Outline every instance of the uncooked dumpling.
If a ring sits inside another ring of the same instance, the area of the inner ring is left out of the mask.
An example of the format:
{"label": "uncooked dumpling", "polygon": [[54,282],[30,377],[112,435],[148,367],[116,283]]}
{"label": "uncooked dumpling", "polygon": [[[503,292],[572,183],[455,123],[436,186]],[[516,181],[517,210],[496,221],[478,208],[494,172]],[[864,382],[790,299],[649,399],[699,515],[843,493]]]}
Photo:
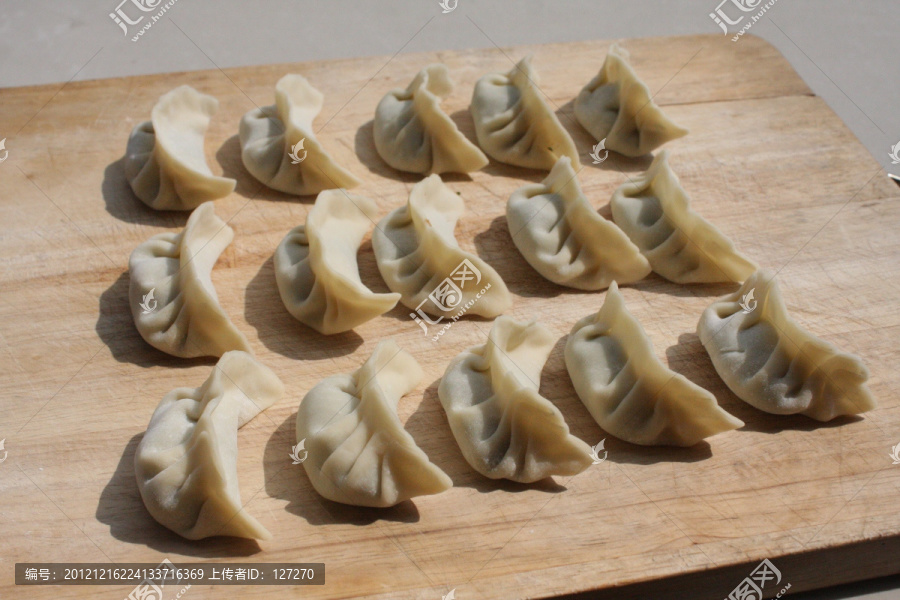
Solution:
{"label": "uncooked dumpling", "polygon": [[436,174],[428,177],[413,187],[407,205],[398,208],[386,216],[377,226],[371,239],[380,273],[391,290],[401,294],[401,302],[407,307],[439,317],[452,317],[460,311],[489,318],[502,314],[512,304],[512,298],[504,282],[492,267],[475,255],[460,248],[454,235],[455,226],[464,209],[463,200],[442,182],[440,176]]}
{"label": "uncooked dumpling", "polygon": [[442,64],[432,64],[421,70],[406,89],[397,89],[386,94],[377,107],[374,120],[374,141],[379,155],[391,166],[399,170],[423,174],[451,172],[466,173],[479,170],[488,164],[488,158],[459,131],[455,124],[440,107],[440,101],[451,93],[453,86],[447,67]]}
{"label": "uncooked dumpling", "polygon": [[531,55],[524,58],[506,74],[492,73],[483,77],[476,83],[470,108],[479,145],[486,153],[497,161],[526,168],[550,170],[561,156],[568,156],[575,167],[581,169],[578,152],[572,139],[543,97],[543,93],[539,90],[537,74],[531,66]]}
{"label": "uncooked dumpling", "polygon": [[219,356],[230,350],[250,350],[246,338],[232,323],[219,304],[211,278],[211,271],[218,258],[234,237],[234,231],[215,214],[213,202],[200,205],[191,215],[181,233],[165,233],[154,236],[137,247],[131,255],[129,262],[130,283],[129,302],[136,327],[143,338],[153,346],[172,355],[186,358],[204,356]]}
{"label": "uncooked dumpling", "polygon": [[214,536],[234,536],[255,539],[271,539],[271,534],[242,507],[237,475],[237,430],[284,396],[284,388],[277,376],[247,353],[235,351],[223,355],[201,388],[178,388],[168,393],[159,404],[137,448],[134,459],[136,479],[144,504],[156,521],[185,538],[194,540]]}
{"label": "uncooked dumpling", "polygon": [[502,316],[495,321],[486,344],[464,351],[450,363],[439,385],[438,394],[448,418],[452,432],[466,460],[479,473],[494,479],[504,478],[519,482],[530,483],[553,475],[568,476],[578,474],[592,464],[591,449],[587,444],[572,435],[559,410],[539,393],[541,371],[556,341],[549,330],[536,322],[524,323]]}
{"label": "uncooked dumpling", "polygon": [[302,76],[289,73],[279,80],[275,89],[276,104],[252,110],[244,115],[240,123],[239,134],[242,151],[241,156],[246,169],[257,179],[270,188],[293,195],[314,195],[325,189],[350,188],[359,185],[359,181],[349,172],[335,162],[322,146],[315,136],[312,123],[323,107],[323,95]]}
{"label": "uncooked dumpling", "polygon": [[690,446],[707,437],[743,426],[743,422],[721,409],[712,394],[664,366],[656,356],[650,340],[638,322],[627,310],[617,285],[614,281],[609,288],[603,305],[598,313],[581,319],[572,329],[565,348],[566,365],[577,394],[599,425],[610,434],[629,442],[644,445]]}
{"label": "uncooked dumpling", "polygon": [[729,388],[744,401],[761,410],[775,414],[803,414],[820,421],[827,421],[842,415],[854,415],[875,409],[876,403],[865,383],[868,378],[868,370],[858,357],[842,352],[830,343],[816,337],[804,329],[789,316],[773,273],[758,270],[735,293],[714,302],[705,310],[699,322],[697,332],[717,372]]}
{"label": "uncooked dumpling", "polygon": [[184,84],[162,96],[152,110],[151,119],[136,126],[129,137],[124,166],[126,178],[137,197],[156,210],[190,210],[205,202],[227,196],[235,189],[236,180],[213,175],[205,159],[204,138],[211,117],[218,109],[218,101],[213,97],[199,92]]}
{"label": "uncooked dumpling", "polygon": [[314,387],[301,401],[296,422],[296,438],[298,443],[303,442],[308,454],[303,466],[317,493],[330,500],[358,506],[389,507],[416,496],[437,494],[451,487],[453,483],[446,474],[433,464],[404,429],[396,413],[399,399],[414,389],[422,378],[423,372],[414,358],[390,339],[379,342],[370,358],[354,373],[331,376]]}
{"label": "uncooked dumpling", "polygon": [[614,43],[610,48],[601,70],[581,91],[575,100],[574,113],[577,120],[596,140],[605,140],[605,148],[625,156],[634,157],[645,155],[667,142],[685,136],[689,132],[670,121],[651,98],[648,88],[637,76],[628,61],[628,52]]}
{"label": "uncooked dumpling", "polygon": [[611,204],[613,220],[628,236],[647,258],[654,272],[673,282],[687,283],[742,282],[757,269],[755,263],[738,252],[731,241],[719,230],[691,209],[689,198],[669,165],[667,151],[662,151],[656,157],[647,172],[620,186],[612,195]]}
{"label": "uncooked dumpling", "polygon": [[614,279],[624,284],[638,281],[650,273],[650,265],[640,251],[616,225],[602,217],[585,198],[568,157],[562,156],[544,181],[537,184],[529,184],[515,191],[509,199],[506,212],[509,229],[513,240],[520,252],[533,268],[550,281],[570,287],[585,290],[599,290],[608,287]]}
{"label": "uncooked dumpling", "polygon": [[375,202],[368,198],[348,194],[343,190],[327,190],[320,193],[305,223],[291,230],[277,248],[274,257],[275,276],[282,301],[295,318],[324,334],[333,334],[347,331],[392,309],[401,297],[395,293],[379,294],[371,291],[361,281],[356,256],[364,236],[372,225],[377,209]]}

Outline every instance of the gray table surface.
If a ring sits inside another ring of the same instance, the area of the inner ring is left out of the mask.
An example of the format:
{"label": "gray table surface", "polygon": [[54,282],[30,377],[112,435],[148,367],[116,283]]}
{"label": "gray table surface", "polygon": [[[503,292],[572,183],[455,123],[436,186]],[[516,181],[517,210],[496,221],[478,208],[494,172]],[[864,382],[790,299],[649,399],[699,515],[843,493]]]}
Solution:
{"label": "gray table surface", "polygon": [[[644,0],[628,2],[608,0],[499,0],[487,1],[459,0],[456,9],[444,16],[436,0],[383,0],[376,2],[341,0],[271,0],[252,3],[240,0],[179,0],[135,43],[129,39],[142,24],[130,27],[127,37],[110,17],[122,0],[83,0],[76,2],[41,0],[0,0],[0,88],[122,76],[358,56],[552,42],[722,32],[709,16],[722,0]],[[778,0],[750,30],[778,48],[817,95],[825,100],[888,172],[900,175],[900,165],[893,165],[888,153],[900,139],[900,76],[900,36],[894,28],[900,21],[900,1]],[[895,600],[900,598],[900,578],[895,577],[788,596],[808,600]],[[732,19],[741,13],[729,2],[721,8]],[[127,0],[122,9],[131,19],[140,14]],[[753,6],[759,0],[743,0]],[[0,139],[13,133],[0,132]]]}

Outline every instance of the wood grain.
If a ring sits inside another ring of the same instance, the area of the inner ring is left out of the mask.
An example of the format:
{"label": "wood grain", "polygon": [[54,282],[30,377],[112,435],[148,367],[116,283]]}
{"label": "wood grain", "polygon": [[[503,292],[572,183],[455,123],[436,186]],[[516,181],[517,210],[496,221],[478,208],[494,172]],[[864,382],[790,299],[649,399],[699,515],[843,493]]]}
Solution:
{"label": "wood grain", "polygon": [[[796,591],[900,571],[895,552],[900,544],[900,470],[887,455],[900,438],[898,278],[900,195],[862,145],[769,44],[751,36],[733,44],[716,35],[626,40],[635,67],[672,118],[692,133],[669,145],[672,165],[698,210],[762,265],[778,270],[792,315],[812,332],[864,358],[879,407],[864,417],[821,425],[803,417],[777,418],[749,408],[723,386],[693,331],[702,310],[729,286],[677,286],[654,275],[623,290],[629,308],[643,324],[664,362],[714,393],[721,405],[748,425],[690,449],[641,448],[605,436],[575,396],[561,357],[565,336],[576,320],[600,307],[604,295],[571,291],[542,280],[517,253],[502,215],[510,192],[542,174],[494,163],[481,172],[447,179],[468,206],[456,232],[462,246],[493,264],[515,295],[513,318],[539,319],[561,337],[543,372],[541,391],[561,409],[574,434],[592,444],[606,437],[609,459],[575,477],[526,487],[489,481],[468,468],[454,442],[435,390],[449,359],[486,337],[490,321],[461,320],[435,345],[399,308],[344,335],[326,338],[295,322],[281,305],[274,282],[271,253],[288,229],[303,222],[312,202],[261,188],[240,165],[237,123],[246,110],[273,103],[274,84],[284,73],[301,72],[326,95],[316,134],[330,152],[364,181],[355,192],[376,198],[382,215],[404,202],[415,178],[384,166],[374,151],[371,119],[378,100],[431,61],[446,62],[458,86],[444,106],[468,137],[474,138],[467,107],[475,80],[533,51],[541,84],[588,163],[579,176],[588,197],[603,212],[613,190],[649,161],[612,158],[597,167],[586,158],[592,141],[572,119],[572,98],[601,65],[608,41],[381,57],[161,75],[0,90],[0,124],[10,155],[0,167],[0,427],[10,457],[0,467],[3,537],[0,555],[0,596],[121,598],[130,591],[119,587],[12,589],[14,562],[209,560],[326,562],[325,587],[191,588],[191,599],[231,596],[329,598],[439,598],[453,587],[459,600],[589,593],[589,597],[724,597],[764,556],[773,560]],[[200,385],[214,361],[182,361],[153,350],[135,332],[127,303],[127,256],[148,236],[182,227],[187,215],[153,212],[134,197],[124,179],[121,160],[130,128],[146,118],[159,95],[185,82],[221,100],[205,142],[212,171],[239,179],[236,192],[215,205],[237,234],[212,273],[221,303],[262,360],[283,379],[289,395],[239,432],[239,475],[243,501],[276,539],[262,544],[231,539],[185,541],[153,522],[140,501],[133,474],[133,452],[159,399],[174,387]],[[387,335],[416,356],[427,376],[398,408],[410,434],[456,484],[450,491],[383,511],[348,508],[321,499],[289,456],[298,401],[322,377],[355,369]],[[368,241],[359,255],[364,282],[384,292]]]}

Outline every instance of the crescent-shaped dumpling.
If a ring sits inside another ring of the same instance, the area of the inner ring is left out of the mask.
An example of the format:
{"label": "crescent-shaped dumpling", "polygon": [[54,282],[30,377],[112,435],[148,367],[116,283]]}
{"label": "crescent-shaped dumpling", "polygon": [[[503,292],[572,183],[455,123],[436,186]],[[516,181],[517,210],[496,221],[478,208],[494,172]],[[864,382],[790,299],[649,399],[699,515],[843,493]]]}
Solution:
{"label": "crescent-shaped dumpling", "polygon": [[506,212],[509,229],[513,240],[522,255],[536,271],[549,280],[558,284],[582,290],[601,290],[609,286],[612,281],[631,283],[644,278],[651,270],[647,260],[625,234],[617,226],[600,215],[585,198],[568,157],[562,156],[542,183],[525,185],[514,192],[509,199]]}
{"label": "crescent-shaped dumpling", "polygon": [[712,394],[669,369],[656,357],[650,340],[636,319],[628,311],[614,281],[606,293],[606,298],[599,312],[582,319],[573,327],[565,348],[566,365],[577,394],[599,425],[610,434],[629,442],[644,445],[690,446],[707,437],[743,426],[743,422],[721,409]]}
{"label": "crescent-shaped dumpling", "polygon": [[414,186],[407,204],[392,211],[377,226],[371,239],[378,267],[384,280],[390,289],[401,294],[401,302],[407,307],[440,317],[452,317],[465,308],[466,313],[491,318],[503,313],[512,304],[512,298],[500,275],[482,259],[460,248],[454,235],[455,226],[464,209],[463,200],[443,183],[439,175],[433,174]]}
{"label": "crescent-shaped dumpling", "polygon": [[334,161],[315,136],[312,123],[323,107],[323,95],[301,75],[287,74],[278,81],[275,88],[276,104],[252,110],[245,114],[240,123],[239,134],[242,151],[241,155],[244,166],[256,179],[270,188],[293,195],[314,195],[325,189],[350,188],[360,185],[358,179]]}
{"label": "crescent-shaped dumpling", "polygon": [[467,139],[440,106],[440,101],[451,93],[453,86],[447,67],[442,64],[432,64],[421,70],[406,89],[396,89],[385,95],[376,108],[374,120],[374,140],[377,151],[384,161],[398,170],[425,174],[451,172],[466,173],[476,171],[487,165],[489,161],[479,148]]}
{"label": "crescent-shaped dumpling", "polygon": [[614,43],[610,48],[600,72],[583,88],[575,100],[574,113],[577,120],[596,140],[605,140],[605,148],[630,157],[644,156],[669,141],[679,138],[687,134],[687,130],[674,124],[653,101],[648,88],[638,77],[628,62],[628,51]]}
{"label": "crescent-shaped dumpling", "polygon": [[214,536],[234,536],[255,539],[271,539],[271,534],[242,507],[237,475],[237,430],[281,398],[284,392],[283,384],[274,373],[247,353],[235,351],[223,355],[201,388],[178,388],[168,393],[158,405],[136,450],[134,461],[136,480],[145,506],[156,521],[185,538],[193,540]]}
{"label": "crescent-shaped dumpling", "polygon": [[611,204],[613,220],[628,236],[647,258],[654,272],[675,283],[742,282],[757,269],[755,263],[738,252],[731,241],[717,228],[691,209],[689,198],[668,163],[668,153],[662,150],[655,158],[647,172],[620,186],[612,195]]}
{"label": "crescent-shaped dumpling", "polygon": [[306,223],[291,230],[277,248],[274,257],[275,277],[282,301],[288,310],[295,318],[324,334],[333,334],[347,331],[392,309],[401,297],[395,293],[380,294],[372,292],[361,281],[356,256],[364,236],[373,224],[377,209],[375,202],[368,198],[349,194],[343,190],[327,190],[320,193],[307,217]]}
{"label": "crescent-shaped dumpling", "polygon": [[440,382],[438,393],[454,436],[467,462],[478,472],[492,479],[504,478],[523,483],[534,482],[553,475],[570,476],[581,472],[592,464],[590,447],[570,433],[561,413],[551,402],[539,394],[541,372],[556,340],[547,328],[535,322],[525,324],[503,316],[495,321],[486,344],[464,351],[451,362]]}
{"label": "crescent-shaped dumpling", "polygon": [[877,403],[865,383],[868,378],[868,370],[858,357],[841,351],[833,345],[811,334],[789,316],[774,275],[766,271],[758,271],[748,278],[738,291],[712,303],[704,312],[698,324],[697,332],[722,380],[741,399],[760,410],[774,414],[803,414],[819,421],[827,421],[839,416],[859,414],[874,409]]}
{"label": "crescent-shaped dumpling", "polygon": [[399,399],[416,387],[424,373],[412,356],[399,348],[392,339],[380,341],[369,359],[355,372],[326,378],[306,394],[299,407],[296,422],[296,437],[298,444],[303,442],[308,454],[303,466],[315,490],[326,499],[351,505],[375,507],[389,507],[416,496],[436,494],[452,487],[452,482],[446,474],[433,464],[404,429],[396,413]]}
{"label": "crescent-shaped dumpling", "polygon": [[219,256],[233,239],[234,231],[215,214],[213,202],[200,205],[191,215],[181,233],[165,233],[154,236],[137,247],[130,256],[129,265],[130,281],[129,302],[136,327],[143,338],[154,347],[177,357],[219,356],[230,350],[251,351],[246,338],[232,323],[219,304],[211,278],[211,271]]}
{"label": "crescent-shaped dumpling", "polygon": [[545,100],[538,86],[538,75],[531,65],[532,55],[524,58],[506,74],[492,73],[483,77],[476,83],[470,108],[479,145],[491,157],[498,161],[516,166],[549,171],[561,156],[568,156],[575,167],[580,169],[578,153],[573,140]]}
{"label": "crescent-shaped dumpling", "polygon": [[151,113],[151,119],[136,126],[129,137],[124,165],[126,179],[137,197],[152,208],[160,210],[191,210],[204,202],[227,196],[235,189],[236,180],[213,175],[205,159],[204,138],[211,117],[218,109],[218,102],[214,97],[201,93],[189,86],[183,85],[161,96]]}

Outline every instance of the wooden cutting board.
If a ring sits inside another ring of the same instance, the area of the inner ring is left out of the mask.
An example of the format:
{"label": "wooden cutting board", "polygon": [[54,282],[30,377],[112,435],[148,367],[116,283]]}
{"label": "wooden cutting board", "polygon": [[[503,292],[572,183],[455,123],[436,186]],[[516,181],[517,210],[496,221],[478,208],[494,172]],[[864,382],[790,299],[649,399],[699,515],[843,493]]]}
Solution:
{"label": "wooden cutting board", "polygon": [[[7,137],[8,158],[0,167],[0,430],[9,457],[0,467],[1,527],[0,596],[123,598],[131,587],[13,589],[13,564],[32,561],[145,562],[203,560],[326,563],[325,587],[191,588],[189,598],[258,597],[439,599],[453,589],[458,600],[547,596],[588,591],[588,598],[723,598],[765,557],[777,566],[794,591],[900,572],[900,470],[887,455],[900,440],[898,280],[900,193],[852,133],[769,44],[752,37],[688,36],[625,41],[635,67],[670,117],[692,133],[668,146],[673,167],[698,210],[762,266],[777,269],[792,316],[812,332],[863,358],[879,408],[863,417],[822,425],[803,417],[774,417],[748,407],[724,387],[694,332],[702,309],[733,286],[678,286],[653,275],[623,291],[629,308],[643,324],[661,360],[714,394],[746,426],[689,449],[637,447],[611,438],[594,423],[575,395],[561,358],[566,334],[576,320],[600,307],[605,294],[570,291],[541,279],[516,252],[503,213],[510,192],[543,174],[493,163],[481,172],[446,179],[467,203],[457,239],[497,268],[516,298],[511,317],[541,320],[561,338],[544,370],[540,391],[560,408],[575,435],[593,445],[605,438],[609,459],[577,476],[529,486],[486,480],[465,464],[436,396],[437,383],[452,356],[485,340],[491,322],[465,318],[434,344],[400,307],[344,336],[323,337],[293,320],[280,303],[273,276],[272,253],[288,229],[304,221],[312,202],[260,188],[240,164],[237,125],[245,111],[273,103],[274,83],[285,73],[300,72],[326,95],[316,134],[332,155],[364,181],[356,192],[376,198],[382,215],[403,203],[417,178],[388,169],[374,152],[371,121],[376,103],[389,89],[404,87],[422,65],[446,62],[458,86],[444,106],[468,137],[475,138],[467,108],[474,81],[533,51],[541,85],[581,150],[586,167],[578,176],[588,197],[606,216],[612,191],[649,162],[612,157],[597,167],[587,157],[592,140],[572,119],[572,99],[601,66],[609,41],[416,54],[147,76],[0,90],[0,137]],[[161,93],[187,83],[221,101],[205,142],[211,170],[238,179],[237,191],[215,205],[237,234],[212,273],[222,306],[250,340],[254,353],[285,382],[288,396],[239,431],[239,479],[245,508],[275,535],[268,543],[219,538],[187,542],[155,523],[140,502],[132,467],[134,450],[161,396],[176,387],[201,385],[214,360],[179,361],[148,346],[135,331],[127,303],[129,253],[145,238],[184,226],[187,214],[153,212],[134,197],[125,181],[121,161],[131,127],[145,119]],[[426,377],[399,405],[400,416],[419,445],[456,483],[452,490],[386,510],[358,509],[323,501],[290,457],[297,403],[320,378],[356,369],[385,336],[393,337],[422,364]],[[364,280],[384,292],[368,240],[359,255]]]}

